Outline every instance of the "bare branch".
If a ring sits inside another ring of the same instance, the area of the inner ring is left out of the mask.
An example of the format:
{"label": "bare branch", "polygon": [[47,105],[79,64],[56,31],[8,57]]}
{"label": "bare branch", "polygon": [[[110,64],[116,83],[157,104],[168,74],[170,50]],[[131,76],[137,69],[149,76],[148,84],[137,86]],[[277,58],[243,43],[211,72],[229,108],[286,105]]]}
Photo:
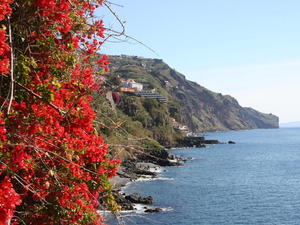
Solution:
{"label": "bare branch", "polygon": [[12,32],[10,18],[9,16],[8,19],[8,33],[9,37],[10,53],[11,57],[10,68],[10,95],[8,107],[7,112],[8,116],[10,114],[12,102],[14,97],[14,83],[15,85],[14,78],[14,56],[13,49]]}
{"label": "bare branch", "polygon": [[106,30],[117,34],[115,35],[110,35],[110,37],[114,37],[115,39],[115,36],[122,36],[128,39],[135,41],[136,43],[140,44],[152,52],[156,55],[159,56],[157,52],[150,47],[145,44],[141,41],[140,41],[137,39],[125,34],[126,33],[119,32],[109,28],[105,28]]}
{"label": "bare branch", "polygon": [[104,39],[103,43],[105,43],[110,37],[115,36],[121,36],[125,34],[125,27],[123,23],[117,14],[113,11],[108,3],[104,2],[104,4],[113,16],[114,16],[121,26],[122,27],[122,31],[120,32],[115,32],[115,34],[110,34]]}
{"label": "bare branch", "polygon": [[110,5],[114,5],[120,7],[124,8],[123,7],[125,6],[115,3],[114,3],[110,1],[105,1],[106,3]]}

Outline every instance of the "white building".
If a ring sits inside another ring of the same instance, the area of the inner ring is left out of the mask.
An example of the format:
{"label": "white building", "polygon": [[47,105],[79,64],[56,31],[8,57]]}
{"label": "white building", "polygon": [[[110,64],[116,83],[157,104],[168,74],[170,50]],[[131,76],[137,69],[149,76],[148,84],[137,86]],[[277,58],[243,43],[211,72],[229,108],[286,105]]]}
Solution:
{"label": "white building", "polygon": [[121,83],[121,87],[128,88],[136,89],[136,91],[142,91],[143,89],[143,84],[135,82],[135,80],[131,79],[127,79],[129,80],[123,80]]}

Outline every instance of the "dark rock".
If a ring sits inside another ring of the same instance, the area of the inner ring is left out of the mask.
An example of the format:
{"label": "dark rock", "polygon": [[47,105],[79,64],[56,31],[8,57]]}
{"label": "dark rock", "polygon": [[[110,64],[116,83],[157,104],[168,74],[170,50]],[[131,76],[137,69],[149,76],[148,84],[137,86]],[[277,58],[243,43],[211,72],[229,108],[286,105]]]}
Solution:
{"label": "dark rock", "polygon": [[165,150],[155,150],[147,152],[147,154],[140,154],[137,156],[139,160],[144,161],[142,162],[147,162],[156,164],[160,166],[181,166],[182,164],[178,162],[171,162],[169,156],[170,156],[168,152]]}
{"label": "dark rock", "polygon": [[222,142],[220,142],[217,140],[204,140],[203,143],[206,144],[222,144]]}
{"label": "dark rock", "polygon": [[169,155],[169,153],[165,150],[153,150],[155,151],[151,151],[151,155],[155,157],[157,157],[161,159],[168,159]]}
{"label": "dark rock", "polygon": [[134,210],[133,204],[129,203],[124,203],[122,204],[121,205],[121,209],[124,210]]}
{"label": "dark rock", "polygon": [[141,198],[139,199],[141,204],[153,204],[153,198],[151,196],[147,196],[149,197]]}
{"label": "dark rock", "polygon": [[128,194],[125,198],[125,199],[133,203],[139,203],[139,200],[140,196],[136,193],[133,194],[129,195]]}
{"label": "dark rock", "polygon": [[177,142],[176,147],[181,147],[196,148],[200,148],[207,147],[204,145],[211,144],[225,144],[216,140],[206,140],[204,137],[200,136],[188,136],[190,137],[181,138],[183,139],[178,139]]}
{"label": "dark rock", "polygon": [[137,169],[133,171],[135,173],[141,175],[147,175],[154,176],[154,178],[157,174],[154,172],[149,171],[147,170],[143,170]]}
{"label": "dark rock", "polygon": [[163,210],[160,208],[150,208],[148,209],[147,209],[143,212],[150,213],[160,212]]}
{"label": "dark rock", "polygon": [[153,204],[153,198],[151,196],[145,197],[141,197],[139,194],[135,193],[133,194],[128,195],[124,198],[127,200],[131,202],[131,203],[146,204]]}
{"label": "dark rock", "polygon": [[186,138],[179,139],[178,138],[176,147],[193,147],[200,148],[205,147],[204,142],[205,141],[204,137],[184,137]]}
{"label": "dark rock", "polygon": [[115,200],[118,204],[119,205],[120,205],[122,210],[134,210],[133,203],[125,198],[126,197],[122,195],[124,194],[120,194],[119,192],[115,192],[114,194]]}
{"label": "dark rock", "polygon": [[153,176],[151,177],[156,177],[157,174],[146,169],[141,169],[136,166],[138,161],[130,160],[126,160],[128,161],[123,161],[122,165],[125,169],[125,171],[126,175],[130,177],[133,181],[134,180],[138,178],[142,175]]}
{"label": "dark rock", "polygon": [[228,144],[236,144],[236,142],[232,141],[228,141]]}
{"label": "dark rock", "polygon": [[161,166],[182,166],[183,164],[179,162],[172,162],[168,160],[157,160],[157,163]]}

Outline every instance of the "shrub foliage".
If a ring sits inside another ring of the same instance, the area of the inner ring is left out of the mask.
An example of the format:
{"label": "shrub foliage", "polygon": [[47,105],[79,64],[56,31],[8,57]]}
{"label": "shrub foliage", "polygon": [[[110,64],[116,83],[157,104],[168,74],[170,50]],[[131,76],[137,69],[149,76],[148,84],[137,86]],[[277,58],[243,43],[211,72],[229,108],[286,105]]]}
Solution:
{"label": "shrub foliage", "polygon": [[94,19],[95,10],[105,3],[99,0],[0,0],[0,104],[1,108],[0,117],[0,224],[102,224],[103,220],[96,210],[100,196],[109,204],[112,200],[107,192],[110,188],[107,180],[115,174],[118,161],[110,159],[107,153],[107,146],[100,136],[96,135],[92,123],[96,115],[91,107],[91,91],[97,88],[93,78],[95,74],[107,69],[108,62],[105,54],[98,58],[96,53],[103,42],[105,29],[102,20]]}

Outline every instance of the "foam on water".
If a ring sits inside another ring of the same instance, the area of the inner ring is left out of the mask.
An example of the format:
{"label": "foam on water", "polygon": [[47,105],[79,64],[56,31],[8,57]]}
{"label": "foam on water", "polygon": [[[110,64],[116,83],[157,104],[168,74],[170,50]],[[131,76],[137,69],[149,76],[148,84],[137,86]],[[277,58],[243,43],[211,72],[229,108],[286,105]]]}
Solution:
{"label": "foam on water", "polygon": [[135,181],[137,182],[150,181],[174,181],[175,179],[176,178],[161,177],[145,177],[147,176],[139,178]]}
{"label": "foam on water", "polygon": [[150,168],[148,171],[155,173],[161,173],[165,171],[160,167],[156,167],[154,168]]}

